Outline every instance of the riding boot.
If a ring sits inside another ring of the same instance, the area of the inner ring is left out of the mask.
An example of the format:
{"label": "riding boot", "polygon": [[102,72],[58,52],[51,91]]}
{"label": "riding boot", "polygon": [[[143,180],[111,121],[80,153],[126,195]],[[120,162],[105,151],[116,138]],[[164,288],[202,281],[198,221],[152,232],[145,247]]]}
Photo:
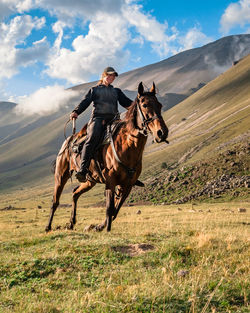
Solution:
{"label": "riding boot", "polygon": [[79,182],[85,182],[86,180],[86,176],[88,172],[88,169],[86,167],[84,168],[85,167],[81,168],[80,169],[76,174],[77,175],[75,175]]}

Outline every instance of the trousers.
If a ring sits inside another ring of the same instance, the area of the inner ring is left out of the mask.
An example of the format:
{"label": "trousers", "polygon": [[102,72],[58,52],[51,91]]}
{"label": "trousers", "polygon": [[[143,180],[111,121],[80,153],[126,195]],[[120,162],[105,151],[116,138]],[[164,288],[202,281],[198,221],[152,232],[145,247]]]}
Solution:
{"label": "trousers", "polygon": [[95,118],[92,118],[87,127],[87,135],[86,140],[83,146],[81,156],[81,162],[80,171],[84,170],[89,168],[90,162],[91,160],[94,156],[95,151],[97,148],[101,143],[103,139],[107,123],[111,121],[114,118],[93,117]]}

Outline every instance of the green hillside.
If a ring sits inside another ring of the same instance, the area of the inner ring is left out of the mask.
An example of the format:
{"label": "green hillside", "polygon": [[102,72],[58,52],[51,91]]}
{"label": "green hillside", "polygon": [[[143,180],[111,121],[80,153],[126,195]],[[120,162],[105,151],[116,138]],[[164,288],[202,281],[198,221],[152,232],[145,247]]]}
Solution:
{"label": "green hillside", "polygon": [[[235,194],[231,193],[230,195],[249,197],[248,189],[250,160],[249,154],[250,96],[250,55],[208,84],[196,93],[163,114],[170,129],[169,146],[163,145],[160,148],[156,145],[148,146],[144,160],[144,167],[143,178],[147,180],[149,188],[143,191],[137,190],[131,198],[139,200],[165,201],[169,200],[173,201],[185,196],[192,195],[195,189],[202,190],[207,181],[219,179],[220,175],[226,174],[233,175],[232,179],[241,180],[243,190]],[[171,173],[178,183],[170,182],[167,178]],[[192,181],[185,179],[191,175],[196,175],[197,181]],[[159,196],[146,197],[151,192]],[[154,188],[149,189],[155,177]],[[184,186],[179,190],[180,194],[176,193],[178,186]],[[232,190],[230,183],[228,189]],[[229,161],[223,163],[225,159]]]}
{"label": "green hillside", "polygon": [[157,145],[148,148],[152,153],[144,158],[150,164],[150,160],[157,159],[170,165],[192,162],[201,158],[210,156],[220,150],[231,144],[245,140],[249,135],[250,99],[250,55],[208,84],[191,96],[163,114],[170,131],[169,140],[170,146],[161,146],[161,150]]}

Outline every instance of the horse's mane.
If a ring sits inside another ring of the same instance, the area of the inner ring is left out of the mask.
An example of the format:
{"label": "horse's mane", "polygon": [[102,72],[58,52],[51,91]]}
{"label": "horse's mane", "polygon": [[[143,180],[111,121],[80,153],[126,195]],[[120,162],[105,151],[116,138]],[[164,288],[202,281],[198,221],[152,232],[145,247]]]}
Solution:
{"label": "horse's mane", "polygon": [[123,120],[123,121],[126,125],[129,131],[131,131],[136,127],[135,122],[136,124],[136,104],[137,104],[136,100],[134,100],[128,109]]}

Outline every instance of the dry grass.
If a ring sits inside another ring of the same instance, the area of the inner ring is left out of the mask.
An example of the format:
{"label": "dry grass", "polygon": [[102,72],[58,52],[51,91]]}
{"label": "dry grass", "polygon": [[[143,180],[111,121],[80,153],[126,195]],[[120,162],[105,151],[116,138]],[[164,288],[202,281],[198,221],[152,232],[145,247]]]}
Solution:
{"label": "dry grass", "polygon": [[[105,214],[104,208],[98,207],[92,208],[80,207],[78,211],[78,221],[75,231],[57,230],[45,235],[44,229],[49,213],[48,209],[36,209],[32,203],[24,210],[1,211],[0,227],[1,231],[0,238],[1,243],[0,258],[1,271],[0,286],[1,290],[0,303],[0,312],[174,312],[248,312],[249,307],[248,290],[248,269],[249,217],[250,207],[249,203],[236,203],[169,206],[123,207],[110,233],[83,232],[86,225],[101,222]],[[62,226],[69,220],[70,208],[59,208],[56,214],[53,227]],[[238,206],[247,208],[247,213],[237,213]],[[143,213],[136,214],[138,209]]]}

